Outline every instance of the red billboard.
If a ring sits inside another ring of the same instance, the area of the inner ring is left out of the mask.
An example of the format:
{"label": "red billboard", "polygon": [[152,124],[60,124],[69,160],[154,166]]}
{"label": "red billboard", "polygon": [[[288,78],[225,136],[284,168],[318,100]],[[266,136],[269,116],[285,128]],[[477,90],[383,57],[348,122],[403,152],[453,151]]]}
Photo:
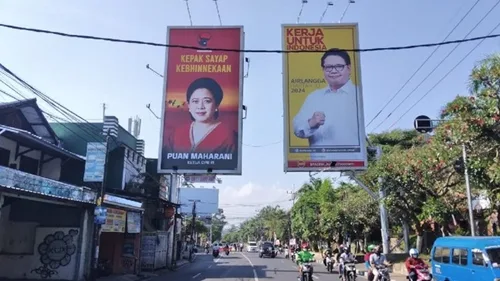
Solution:
{"label": "red billboard", "polygon": [[172,47],[167,47],[164,80],[162,122],[158,169],[159,173],[188,173],[193,174],[205,173],[241,175],[241,161],[243,66],[244,55],[240,52],[228,51],[216,49],[243,50],[243,27],[168,27],[167,44]]}

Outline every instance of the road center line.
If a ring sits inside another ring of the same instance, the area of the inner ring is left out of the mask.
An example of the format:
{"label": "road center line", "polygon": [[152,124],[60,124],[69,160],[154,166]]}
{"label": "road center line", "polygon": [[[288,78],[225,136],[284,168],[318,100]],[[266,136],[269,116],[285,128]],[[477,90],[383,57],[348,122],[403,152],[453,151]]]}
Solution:
{"label": "road center line", "polygon": [[201,275],[201,273],[199,273],[195,275],[192,277],[194,279]]}
{"label": "road center line", "polygon": [[249,263],[251,265],[254,276],[254,281],[259,281],[257,273],[254,266],[252,262],[245,254],[241,253],[240,253]]}

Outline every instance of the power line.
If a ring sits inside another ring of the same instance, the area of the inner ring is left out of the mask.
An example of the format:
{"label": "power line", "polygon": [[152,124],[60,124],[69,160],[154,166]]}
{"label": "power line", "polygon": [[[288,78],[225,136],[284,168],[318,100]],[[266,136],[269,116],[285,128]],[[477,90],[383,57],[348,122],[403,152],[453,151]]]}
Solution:
{"label": "power line", "polygon": [[[74,120],[79,123],[84,123],[80,125],[80,130],[98,142],[102,142],[102,135],[96,133],[91,129],[87,126],[93,127],[94,125],[90,123],[82,117],[55,101],[32,86],[21,78],[15,74],[2,64],[0,62],[0,69],[6,72],[9,76],[14,78],[13,80],[17,82],[20,85],[28,90],[36,96],[39,97],[52,107],[57,111],[68,118],[70,123]],[[70,129],[66,126],[55,119],[55,121],[63,126],[67,130],[68,130],[86,142],[88,142],[88,140],[84,138],[79,134]],[[132,171],[125,167],[125,170],[129,172],[137,172],[139,175],[143,172],[138,169]],[[125,158],[132,166],[134,169],[135,164],[129,159]],[[114,138],[111,138],[117,146],[120,146]],[[155,178],[147,172],[143,173],[149,175],[153,179]],[[42,112],[50,116],[52,115],[46,112]],[[15,91],[23,97],[20,93]],[[157,181],[158,185],[160,183]]]}
{"label": "power line", "polygon": [[[178,48],[182,49],[219,51],[243,53],[276,53],[280,54],[287,53],[325,53],[321,50],[286,50],[252,49],[238,49],[216,48],[206,48],[194,46],[171,44],[167,44],[143,41],[102,37],[66,33],[41,29],[29,28],[4,24],[0,24],[1,27],[17,30],[54,35],[58,36],[91,40],[103,41],[128,44],[145,45],[159,47]],[[409,45],[388,47],[384,47],[353,49],[341,49],[350,52],[366,52],[389,51],[404,50],[420,48],[425,48],[446,45],[458,44],[468,42],[490,39],[500,37],[500,34],[491,34],[483,36],[475,37],[467,39],[453,40],[436,43],[430,43]]]}
{"label": "power line", "polygon": [[[441,46],[441,45],[436,47],[422,63],[413,73],[408,79],[399,89],[376,114],[368,123],[366,127],[370,126],[372,123],[383,111],[401,92],[415,76],[430,59],[438,50]],[[477,0],[474,4],[445,37],[441,42],[445,42],[458,27],[464,20],[472,11],[480,1],[481,0]]]}
{"label": "power line", "polygon": [[[447,59],[453,54],[460,45],[461,44],[456,44],[453,49],[449,51],[447,55],[432,69],[430,73],[428,73],[414,89],[409,93],[405,97],[379,124],[373,129],[370,131],[372,132],[379,128],[385,121],[389,119],[392,114],[410,97],[421,87],[424,83],[444,62]],[[483,17],[464,37],[464,39],[470,35],[486,18],[500,3],[500,0],[483,16]],[[479,44],[480,44],[485,40],[481,40]],[[495,28],[490,33],[494,32]]]}
{"label": "power line", "polygon": [[190,23],[191,26],[193,26],[193,23],[191,13],[189,4],[189,0],[184,0],[186,4],[186,7]]}
{"label": "power line", "polygon": [[220,12],[218,4],[218,0],[213,0],[214,2],[217,14],[220,25],[221,27],[222,25],[222,21]]}
{"label": "power line", "polygon": [[[389,128],[390,129],[393,127],[407,114],[419,103],[434,89],[458,67],[468,56],[482,44],[485,40],[481,40],[478,44],[476,44],[474,48],[469,51],[460,61],[456,64],[436,83],[417,101],[400,116]],[[493,30],[489,33],[493,33],[496,29],[500,27],[500,23],[493,28]]]}

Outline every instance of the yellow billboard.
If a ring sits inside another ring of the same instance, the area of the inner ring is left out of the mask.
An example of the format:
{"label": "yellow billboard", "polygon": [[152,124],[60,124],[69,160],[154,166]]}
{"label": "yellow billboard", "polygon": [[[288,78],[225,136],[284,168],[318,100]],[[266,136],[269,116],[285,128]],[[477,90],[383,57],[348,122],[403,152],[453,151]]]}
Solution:
{"label": "yellow billboard", "polygon": [[358,24],[295,24],[282,26],[283,53],[283,72],[284,118],[284,172],[298,172],[324,170],[341,171],[367,169],[367,154],[365,140],[364,118],[359,53],[351,51],[358,48]]}

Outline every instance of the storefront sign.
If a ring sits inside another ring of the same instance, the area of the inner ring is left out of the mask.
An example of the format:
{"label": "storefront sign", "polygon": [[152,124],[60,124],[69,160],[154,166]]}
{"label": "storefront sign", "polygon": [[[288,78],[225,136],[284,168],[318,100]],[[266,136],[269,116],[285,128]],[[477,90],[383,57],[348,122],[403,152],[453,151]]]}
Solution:
{"label": "storefront sign", "polygon": [[18,170],[0,166],[0,186],[16,190],[20,190],[69,200],[95,204],[96,200],[96,192],[86,188],[67,184],[57,181],[23,172]]}
{"label": "storefront sign", "polygon": [[141,231],[141,214],[136,212],[127,212],[127,232],[130,233],[140,233]]}
{"label": "storefront sign", "polygon": [[106,223],[107,214],[107,210],[106,208],[101,206],[97,206],[95,209],[94,214],[94,223],[97,224],[101,225]]}
{"label": "storefront sign", "polygon": [[106,223],[101,227],[102,232],[115,232],[124,233],[125,231],[127,212],[122,210],[110,208],[107,208],[107,214]]}
{"label": "storefront sign", "polygon": [[87,147],[86,160],[84,174],[84,182],[103,182],[104,176],[105,166],[107,151],[107,147],[106,143],[94,142],[88,142]]}
{"label": "storefront sign", "polygon": [[107,193],[104,197],[104,203],[115,205],[128,208],[137,209],[141,209],[142,207],[142,203],[136,201],[130,200],[120,197],[108,194]]}

